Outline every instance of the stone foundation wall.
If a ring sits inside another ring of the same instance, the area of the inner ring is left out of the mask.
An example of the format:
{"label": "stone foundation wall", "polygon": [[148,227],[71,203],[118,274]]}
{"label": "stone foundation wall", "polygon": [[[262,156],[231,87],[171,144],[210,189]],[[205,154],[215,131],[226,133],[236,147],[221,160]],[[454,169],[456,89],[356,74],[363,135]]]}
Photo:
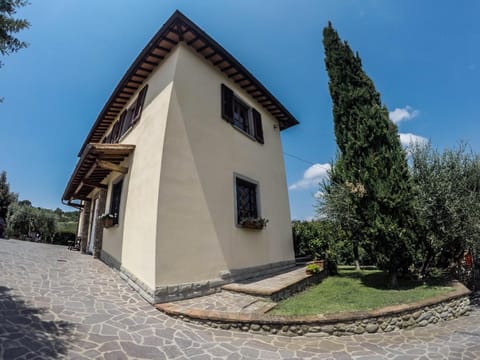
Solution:
{"label": "stone foundation wall", "polygon": [[221,290],[221,286],[232,282],[272,275],[293,267],[295,266],[295,260],[285,261],[252,267],[241,269],[233,269],[229,271],[224,271],[219,274],[219,278],[196,282],[162,286],[155,289],[155,304],[187,299],[212,294]]}
{"label": "stone foundation wall", "polygon": [[289,336],[313,335],[320,336],[336,336],[360,334],[390,332],[402,329],[410,329],[453,319],[468,314],[470,310],[470,292],[461,285],[455,285],[456,289],[453,294],[441,296],[414,304],[394,306],[369,312],[344,313],[321,316],[270,316],[266,314],[236,314],[213,312],[186,311],[180,312],[175,310],[175,305],[169,304],[156,305],[158,309],[170,315],[189,322],[227,330],[235,330],[254,333],[275,334]]}
{"label": "stone foundation wall", "polygon": [[197,282],[167,285],[152,289],[140,280],[117,260],[106,251],[101,250],[100,255],[100,259],[107,264],[120,272],[120,276],[151,304],[155,304],[187,299],[212,294],[221,290],[221,286],[232,282],[262,276],[270,275],[295,266],[295,261],[285,261],[254,267],[242,269],[238,269],[227,272],[222,272],[219,279],[213,279]]}
{"label": "stone foundation wall", "polygon": [[107,252],[101,249],[100,255],[100,259],[105,263],[111,267],[119,271],[120,277],[123,279],[149,303],[154,304],[154,290],[144,283],[133,274],[127,269],[121,265],[121,263]]}

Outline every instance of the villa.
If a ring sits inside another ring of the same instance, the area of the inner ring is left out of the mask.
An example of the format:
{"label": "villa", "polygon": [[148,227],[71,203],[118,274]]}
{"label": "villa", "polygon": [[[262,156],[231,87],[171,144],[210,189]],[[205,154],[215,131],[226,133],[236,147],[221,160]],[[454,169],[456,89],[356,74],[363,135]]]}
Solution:
{"label": "villa", "polygon": [[152,304],[208,294],[229,282],[280,271],[294,265],[294,258],[287,187],[280,132],[299,123],[285,107],[243,66],[220,45],[183,14],[176,11],[144,48],[124,75],[101,111],[78,154],[79,159],[62,197],[64,203],[81,208],[79,228],[82,252],[91,253],[119,271],[124,278]]}

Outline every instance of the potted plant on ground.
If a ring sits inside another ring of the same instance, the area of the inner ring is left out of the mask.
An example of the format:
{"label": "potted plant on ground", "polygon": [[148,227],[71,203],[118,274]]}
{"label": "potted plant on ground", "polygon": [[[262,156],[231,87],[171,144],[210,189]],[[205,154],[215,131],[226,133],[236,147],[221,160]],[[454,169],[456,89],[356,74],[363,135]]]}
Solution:
{"label": "potted plant on ground", "polygon": [[313,264],[315,264],[319,266],[322,270],[325,268],[325,260],[321,259],[319,254],[315,252],[313,260]]}
{"label": "potted plant on ground", "polygon": [[306,273],[311,275],[319,273],[321,270],[320,266],[314,263],[313,263],[306,265]]}
{"label": "potted plant on ground", "polygon": [[261,229],[265,228],[269,220],[264,218],[260,218],[246,217],[248,218],[243,218],[240,222],[240,226],[245,228],[254,229]]}
{"label": "potted plant on ground", "polygon": [[113,227],[114,223],[114,215],[112,214],[106,213],[108,214],[104,214],[99,217],[99,221],[100,219],[102,223],[104,227],[105,228],[109,228]]}

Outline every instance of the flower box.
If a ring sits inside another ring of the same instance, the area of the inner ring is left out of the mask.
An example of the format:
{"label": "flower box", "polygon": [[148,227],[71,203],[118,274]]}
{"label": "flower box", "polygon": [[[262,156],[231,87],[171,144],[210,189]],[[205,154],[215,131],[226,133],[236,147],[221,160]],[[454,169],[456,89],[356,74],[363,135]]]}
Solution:
{"label": "flower box", "polygon": [[99,217],[100,222],[101,221],[104,228],[110,228],[114,226],[114,218],[113,214],[105,214]]}
{"label": "flower box", "polygon": [[241,220],[239,225],[244,228],[261,230],[261,229],[265,228],[269,220],[268,219],[260,218],[245,218]]}

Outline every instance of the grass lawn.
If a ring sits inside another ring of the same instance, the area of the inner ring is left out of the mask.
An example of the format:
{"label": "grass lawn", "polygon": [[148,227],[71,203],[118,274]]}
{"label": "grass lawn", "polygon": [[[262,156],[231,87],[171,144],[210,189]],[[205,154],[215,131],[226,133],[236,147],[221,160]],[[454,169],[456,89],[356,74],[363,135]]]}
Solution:
{"label": "grass lawn", "polygon": [[387,274],[378,270],[364,270],[360,271],[339,269],[339,275],[328,277],[319,284],[311,287],[305,291],[281,302],[267,314],[284,315],[303,315],[322,314],[351,311],[370,310],[396,304],[410,303],[423,299],[446,293],[454,289],[441,283],[427,284],[414,280],[399,279],[399,288],[394,290],[387,288]]}

